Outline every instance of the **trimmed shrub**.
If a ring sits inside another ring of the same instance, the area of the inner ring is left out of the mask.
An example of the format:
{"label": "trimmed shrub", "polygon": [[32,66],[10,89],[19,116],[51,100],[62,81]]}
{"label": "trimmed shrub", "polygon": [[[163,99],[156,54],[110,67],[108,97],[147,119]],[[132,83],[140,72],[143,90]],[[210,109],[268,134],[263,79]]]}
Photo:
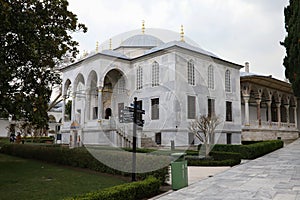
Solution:
{"label": "trimmed shrub", "polygon": [[230,159],[219,161],[213,160],[209,160],[193,159],[187,159],[188,161],[188,166],[234,166],[240,164],[240,162],[235,161],[237,160]]}
{"label": "trimmed shrub", "polygon": [[230,152],[240,153],[242,159],[254,159],[269,153],[283,147],[283,141],[279,140],[274,140],[270,141],[265,141],[247,145],[224,145],[218,144],[214,145],[213,151],[217,151]]}
{"label": "trimmed shrub", "polygon": [[197,156],[186,156],[187,161],[189,166],[233,166],[239,164],[240,164],[241,160],[240,155],[239,153],[225,152],[213,152],[214,151],[210,152],[210,154],[211,157],[207,158],[200,158]]}
{"label": "trimmed shrub", "polygon": [[26,137],[22,138],[23,141],[27,143],[54,143],[55,138],[52,136],[48,137]]}
{"label": "trimmed shrub", "polygon": [[255,144],[255,143],[264,142],[262,141],[242,141],[242,145],[246,145]]}
{"label": "trimmed shrub", "polygon": [[[130,176],[131,174],[114,169],[107,166],[99,161],[93,157],[87,149],[83,148],[77,148],[71,149],[63,147],[59,147],[51,146],[51,147],[35,145],[7,144],[0,149],[0,153],[3,153],[24,158],[41,160],[46,162],[59,164],[82,168],[86,168],[104,173],[114,174],[115,175]],[[154,176],[164,184],[166,178],[168,174],[168,167],[166,167],[159,169],[155,171],[144,173],[138,173],[137,176],[138,179],[144,179],[150,175]],[[113,156],[119,156],[115,158],[124,162],[122,163],[130,165],[132,163],[127,161],[131,159],[126,155],[122,154],[122,152],[105,150],[105,154],[109,159]],[[161,157],[155,156],[157,157],[151,157],[153,164],[156,163],[162,162]],[[150,158],[145,156],[143,157],[137,156],[137,158],[142,159],[148,159]]]}
{"label": "trimmed shrub", "polygon": [[149,198],[159,194],[160,182],[160,181],[153,177],[149,177],[143,181],[129,183],[116,186],[108,188],[106,188],[100,191],[88,193],[86,194],[71,198],[66,199],[69,200],[121,200],[139,200]]}
{"label": "trimmed shrub", "polygon": [[241,160],[241,155],[240,153],[228,152],[215,151],[211,151],[209,155],[213,157],[214,160],[220,161],[230,159],[232,159],[240,162]]}
{"label": "trimmed shrub", "polygon": [[[155,149],[151,149],[141,148],[137,148],[136,151],[138,153],[150,153],[156,151]],[[125,151],[131,152],[134,150],[131,148],[121,148]]]}

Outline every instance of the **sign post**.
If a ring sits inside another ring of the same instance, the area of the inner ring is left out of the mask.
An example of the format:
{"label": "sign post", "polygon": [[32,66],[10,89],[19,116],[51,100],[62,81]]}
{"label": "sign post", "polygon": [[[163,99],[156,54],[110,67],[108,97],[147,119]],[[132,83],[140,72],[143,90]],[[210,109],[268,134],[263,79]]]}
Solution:
{"label": "sign post", "polygon": [[[137,119],[138,114],[145,114],[145,110],[143,110],[140,108],[138,108],[137,101],[137,97],[134,97],[134,101],[133,108],[129,107],[125,107],[125,109],[129,111],[129,113],[132,113],[133,111],[133,143],[132,160],[132,181],[136,181],[136,144],[137,138],[136,139],[137,132],[136,134],[137,128],[137,126],[139,126],[143,127],[144,122],[145,121],[141,119]],[[125,115],[123,117],[124,122],[125,121],[126,121],[124,117]]]}
{"label": "sign post", "polygon": [[134,97],[134,104],[133,121],[133,144],[132,161],[132,181],[136,181],[136,130],[137,114],[137,97]]}

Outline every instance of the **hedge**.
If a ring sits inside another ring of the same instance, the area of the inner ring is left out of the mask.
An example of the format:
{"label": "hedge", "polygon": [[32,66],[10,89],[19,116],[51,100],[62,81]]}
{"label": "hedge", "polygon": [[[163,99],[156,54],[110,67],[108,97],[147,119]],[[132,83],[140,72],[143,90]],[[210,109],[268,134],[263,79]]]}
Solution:
{"label": "hedge", "polygon": [[209,154],[209,155],[214,158],[212,159],[219,161],[223,160],[230,159],[236,160],[240,162],[241,160],[241,155],[240,153],[228,152],[215,151],[211,151]]}
{"label": "hedge", "polygon": [[91,192],[86,194],[71,198],[67,198],[67,200],[125,200],[123,199],[130,200],[139,200],[149,198],[159,194],[160,182],[159,180],[153,177],[149,177],[143,181],[129,183],[116,186],[108,188],[95,192]]}
{"label": "hedge", "polygon": [[[63,147],[59,147],[51,146],[50,147],[37,145],[32,145],[28,144],[24,145],[20,144],[6,144],[0,149],[0,153],[3,153],[24,158],[41,160],[46,162],[59,164],[82,168],[87,168],[92,170],[115,175],[130,176],[131,174],[114,169],[106,165],[94,158],[86,148],[77,148],[71,149]],[[166,164],[164,167],[155,171],[144,173],[138,173],[137,176],[138,179],[145,179],[147,176],[152,175],[161,181],[163,184],[168,175],[168,168]],[[102,152],[108,159],[112,159],[113,156],[117,161],[131,166],[131,162],[127,162],[132,158],[127,158],[132,155],[124,155],[124,151],[114,151],[106,150]],[[137,159],[147,159],[144,163],[150,162],[153,164],[165,161],[166,163],[170,162],[168,160],[164,160],[157,156],[152,157],[146,156],[142,157],[141,158],[142,154],[137,154]],[[139,163],[143,163],[143,160],[139,162]]]}
{"label": "hedge", "polygon": [[197,156],[189,156],[191,155],[186,156],[187,161],[189,166],[233,166],[241,163],[241,157],[239,153],[225,152],[217,152],[211,151],[209,155],[211,156],[208,158],[200,158]]}
{"label": "hedge", "polygon": [[53,136],[49,136],[51,137],[23,137],[22,140],[26,143],[54,143],[55,139]]}
{"label": "hedge", "polygon": [[265,141],[247,145],[224,145],[218,144],[214,145],[213,150],[214,151],[232,152],[239,153],[241,154],[241,158],[244,159],[254,159],[269,153],[283,147],[283,141],[279,140],[274,140],[270,141]]}
{"label": "hedge", "polygon": [[220,161],[212,160],[202,160],[198,158],[199,159],[189,159],[188,157],[187,162],[188,160],[188,166],[234,166],[240,164],[240,162],[237,162],[237,161],[233,159],[229,159]]}

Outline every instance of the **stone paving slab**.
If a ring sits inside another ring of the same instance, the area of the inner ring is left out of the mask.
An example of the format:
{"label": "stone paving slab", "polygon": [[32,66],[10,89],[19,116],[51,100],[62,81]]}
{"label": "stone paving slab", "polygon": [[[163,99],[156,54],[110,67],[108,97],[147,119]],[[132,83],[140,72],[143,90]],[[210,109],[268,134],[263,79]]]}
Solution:
{"label": "stone paving slab", "polygon": [[281,200],[300,200],[300,139],[299,139],[283,148],[262,157],[234,167],[226,171],[220,173],[212,177],[197,182],[185,188],[167,194],[156,199],[163,200],[183,199],[186,200],[235,200],[239,199],[248,200],[266,200],[270,199]]}

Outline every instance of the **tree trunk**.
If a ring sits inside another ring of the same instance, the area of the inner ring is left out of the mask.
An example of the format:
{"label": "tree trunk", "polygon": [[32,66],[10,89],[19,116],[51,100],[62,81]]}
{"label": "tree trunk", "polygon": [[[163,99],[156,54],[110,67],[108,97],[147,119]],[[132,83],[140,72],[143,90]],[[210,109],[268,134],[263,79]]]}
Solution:
{"label": "tree trunk", "polygon": [[205,157],[208,158],[209,156],[210,150],[209,146],[211,146],[207,143],[205,143],[205,149],[206,147],[205,152]]}

